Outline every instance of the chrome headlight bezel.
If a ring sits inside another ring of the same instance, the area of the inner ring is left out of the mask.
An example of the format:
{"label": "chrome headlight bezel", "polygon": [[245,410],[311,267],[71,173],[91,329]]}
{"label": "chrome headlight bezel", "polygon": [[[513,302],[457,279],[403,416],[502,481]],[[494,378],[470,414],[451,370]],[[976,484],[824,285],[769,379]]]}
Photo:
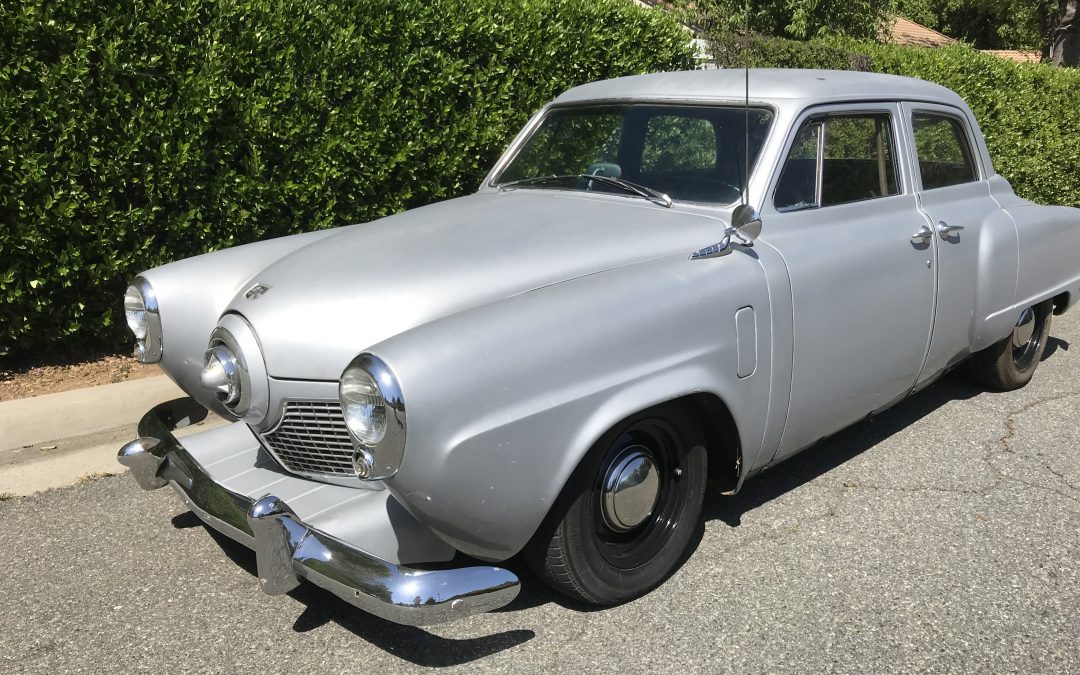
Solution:
{"label": "chrome headlight bezel", "polygon": [[[218,402],[228,417],[251,424],[264,423],[270,405],[269,380],[260,345],[250,324],[239,315],[231,313],[223,315],[211,333],[204,359],[204,369],[212,355],[217,354],[230,360],[230,366],[235,369],[239,387],[238,397],[228,397],[224,400],[218,398]],[[214,393],[217,398],[217,391],[207,388]]]}
{"label": "chrome headlight bezel", "polygon": [[[391,477],[396,474],[403,460],[407,425],[404,398],[399,381],[390,367],[381,358],[369,353],[362,353],[352,360],[339,379],[339,399],[348,432],[354,446],[353,465],[358,477],[364,480],[378,480]],[[370,378],[382,400],[382,420],[384,427],[381,432],[363,439],[353,430],[362,427],[349,420],[352,400],[343,384],[354,377]]]}
{"label": "chrome headlight bezel", "polygon": [[[160,362],[162,357],[163,345],[161,322],[157,298],[152,286],[144,277],[137,276],[128,287],[125,293],[124,308],[125,319],[136,340],[134,356],[141,363],[152,364]],[[131,297],[137,297],[141,304],[142,309],[129,309],[127,300]],[[131,316],[136,312],[141,312],[142,328],[143,334],[140,338],[136,325],[138,319]]]}

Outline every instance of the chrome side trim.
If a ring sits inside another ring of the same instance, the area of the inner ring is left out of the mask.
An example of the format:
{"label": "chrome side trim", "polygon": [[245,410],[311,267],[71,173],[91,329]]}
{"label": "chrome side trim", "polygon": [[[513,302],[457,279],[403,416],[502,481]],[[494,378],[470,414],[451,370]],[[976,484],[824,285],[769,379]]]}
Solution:
{"label": "chrome side trim", "polygon": [[500,567],[483,566],[431,571],[409,568],[383,560],[339,539],[306,525],[283,501],[269,494],[255,501],[233,492],[216,483],[171,433],[173,429],[202,420],[207,411],[190,399],[179,399],[155,407],[144,416],[138,426],[139,438],[121,448],[118,460],[130,469],[139,486],[150,491],[171,483],[191,509],[211,527],[256,551],[260,587],[270,595],[282,594],[296,587],[302,577],[358,608],[392,622],[409,625],[430,625],[496,609],[514,600],[521,584],[514,574]]}

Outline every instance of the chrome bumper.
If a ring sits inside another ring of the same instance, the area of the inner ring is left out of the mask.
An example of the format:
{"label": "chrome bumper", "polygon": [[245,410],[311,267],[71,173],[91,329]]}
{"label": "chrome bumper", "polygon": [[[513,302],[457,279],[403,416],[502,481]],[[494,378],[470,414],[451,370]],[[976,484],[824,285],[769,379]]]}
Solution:
{"label": "chrome bumper", "polygon": [[412,569],[375,557],[339,539],[304,524],[283,501],[269,494],[255,500],[231,491],[216,483],[172,434],[174,429],[200,421],[207,411],[190,399],[179,399],[155,407],[143,417],[138,426],[139,437],[119,450],[118,461],[128,467],[141,488],[152,490],[172,483],[187,504],[206,524],[255,550],[260,588],[268,594],[276,596],[295,588],[303,577],[362,610],[399,624],[424,625],[445,622],[504,606],[517,596],[520,581],[512,572],[496,567],[483,566],[431,571]]}

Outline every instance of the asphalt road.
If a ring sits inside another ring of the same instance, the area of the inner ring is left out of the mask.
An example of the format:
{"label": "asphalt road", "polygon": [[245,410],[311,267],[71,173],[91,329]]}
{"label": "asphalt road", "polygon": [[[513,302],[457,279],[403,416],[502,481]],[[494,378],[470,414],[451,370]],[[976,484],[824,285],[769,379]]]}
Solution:
{"label": "asphalt road", "polygon": [[983,393],[954,375],[872,420],[858,424],[747,484],[740,496],[709,498],[702,535],[685,566],[649,597],[601,612],[564,602],[527,575],[522,595],[506,610],[428,629],[395,626],[361,613],[308,584],[288,596],[266,597],[255,586],[253,553],[203,528],[170,491],[142,492],[125,474],[0,504],[0,672],[269,672],[324,673],[417,670],[439,667],[498,672],[650,671],[829,672],[1080,672],[1080,347],[1079,310],[1055,321],[1049,353],[1029,387],[1010,394]]}

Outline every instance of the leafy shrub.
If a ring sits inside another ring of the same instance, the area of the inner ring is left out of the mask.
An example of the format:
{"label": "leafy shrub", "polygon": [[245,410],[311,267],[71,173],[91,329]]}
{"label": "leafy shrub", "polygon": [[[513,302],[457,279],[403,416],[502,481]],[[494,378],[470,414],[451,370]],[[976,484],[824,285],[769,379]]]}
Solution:
{"label": "leafy shrub", "polygon": [[368,0],[330,4],[258,0],[70,0],[17,0],[0,6],[0,355],[54,347],[121,344],[126,338],[119,302],[126,280],[135,272],[164,262],[252,240],[366,220],[470,191],[530,113],[562,90],[587,81],[640,72],[689,68],[695,65],[688,35],[664,12],[642,9],[628,0]]}
{"label": "leafy shrub", "polygon": [[788,67],[868,70],[927,79],[954,90],[968,103],[980,124],[996,171],[1009,180],[1019,196],[1041,203],[1080,206],[1080,117],[1080,70],[1054,68],[1048,65],[1015,63],[963,46],[933,49],[841,40],[799,42],[775,38],[741,38],[718,33],[710,39],[716,63],[724,67]]}
{"label": "leafy shrub", "polygon": [[938,49],[927,49],[868,44],[857,47],[868,55],[874,71],[917,77],[941,84],[957,92],[971,107],[982,129],[996,171],[1010,181],[1019,196],[1041,203],[1080,206],[1080,117],[1080,71],[1041,64],[1019,64],[961,46]]}
{"label": "leafy shrub", "polygon": [[869,70],[870,64],[867,55],[840,44],[822,41],[799,41],[782,38],[767,37],[759,34],[742,34],[726,32],[718,32],[711,35],[709,55],[713,65],[724,68],[816,68],[840,70]]}

